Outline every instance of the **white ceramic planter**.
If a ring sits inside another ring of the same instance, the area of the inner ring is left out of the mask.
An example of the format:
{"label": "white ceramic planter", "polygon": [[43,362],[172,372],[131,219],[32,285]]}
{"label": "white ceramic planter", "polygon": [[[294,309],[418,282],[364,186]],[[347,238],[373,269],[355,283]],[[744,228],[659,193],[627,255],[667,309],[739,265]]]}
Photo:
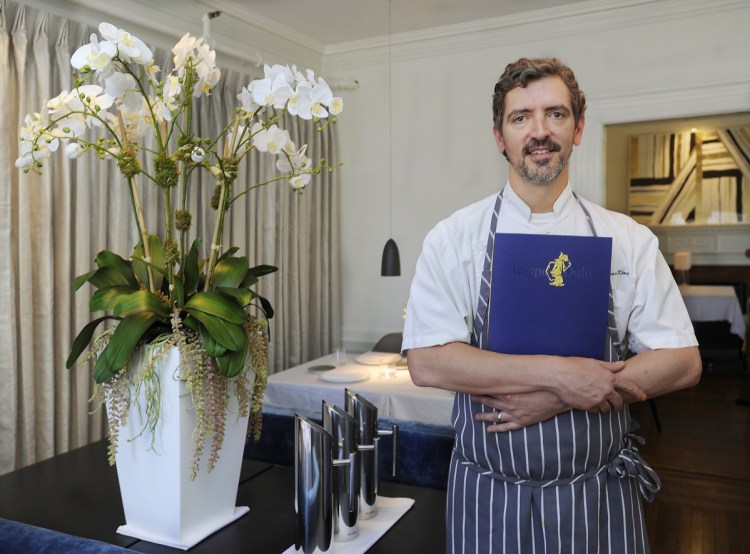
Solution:
{"label": "white ceramic planter", "polygon": [[[157,367],[161,389],[161,412],[152,447],[152,436],[140,411],[145,404],[143,392],[131,409],[127,424],[120,429],[116,463],[126,523],[118,528],[117,533],[176,548],[187,549],[248,512],[249,508],[235,506],[248,421],[248,417],[240,417],[236,398],[232,398],[229,404],[224,441],[217,464],[211,473],[205,472],[204,463],[193,482],[189,478],[193,448],[193,432],[196,422],[190,396],[184,384],[173,377],[179,362],[179,351],[173,347]],[[210,455],[210,436],[204,446],[204,459]]]}

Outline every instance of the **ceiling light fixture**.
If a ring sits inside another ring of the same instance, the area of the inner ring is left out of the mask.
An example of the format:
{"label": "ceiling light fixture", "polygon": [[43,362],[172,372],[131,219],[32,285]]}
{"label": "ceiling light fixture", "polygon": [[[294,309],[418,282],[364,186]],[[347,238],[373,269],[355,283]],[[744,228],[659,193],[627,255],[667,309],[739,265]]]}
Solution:
{"label": "ceiling light fixture", "polygon": [[[389,0],[388,5],[388,127],[389,161],[389,230],[391,237],[393,234],[393,211],[392,196],[393,174],[393,156],[392,115],[392,19],[391,11],[392,0]],[[385,245],[382,256],[381,265],[381,276],[400,276],[400,257],[398,247],[394,239],[390,237]]]}

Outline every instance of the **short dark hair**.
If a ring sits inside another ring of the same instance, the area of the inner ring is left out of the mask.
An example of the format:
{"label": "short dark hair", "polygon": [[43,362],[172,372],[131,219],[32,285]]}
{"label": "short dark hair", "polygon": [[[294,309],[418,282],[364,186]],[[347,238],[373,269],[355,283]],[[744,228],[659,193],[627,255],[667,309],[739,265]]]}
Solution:
{"label": "short dark hair", "polygon": [[495,86],[493,96],[493,122],[498,131],[502,131],[502,125],[505,95],[516,87],[525,87],[529,82],[549,76],[560,76],[570,92],[572,109],[576,126],[577,126],[586,108],[584,94],[579,87],[573,71],[557,58],[521,58],[515,62],[508,64]]}

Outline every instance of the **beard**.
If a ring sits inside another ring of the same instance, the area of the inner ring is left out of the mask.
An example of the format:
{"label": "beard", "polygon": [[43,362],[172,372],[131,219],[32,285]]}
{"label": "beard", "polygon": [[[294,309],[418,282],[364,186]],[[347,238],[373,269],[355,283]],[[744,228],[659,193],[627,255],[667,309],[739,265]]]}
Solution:
{"label": "beard", "polygon": [[[570,156],[570,151],[564,152],[560,145],[550,139],[538,141],[531,141],[523,148],[521,158],[511,163],[518,174],[529,182],[540,184],[552,182],[560,175],[567,164]],[[559,154],[548,159],[541,160],[535,163],[531,162],[527,163],[526,156],[536,149],[545,149]]]}

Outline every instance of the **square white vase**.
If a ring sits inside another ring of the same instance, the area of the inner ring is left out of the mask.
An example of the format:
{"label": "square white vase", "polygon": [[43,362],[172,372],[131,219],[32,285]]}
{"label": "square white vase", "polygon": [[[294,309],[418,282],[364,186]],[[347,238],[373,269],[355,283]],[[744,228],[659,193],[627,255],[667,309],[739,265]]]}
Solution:
{"label": "square white vase", "polygon": [[[230,395],[224,439],[219,458],[213,470],[207,473],[203,462],[194,481],[189,478],[194,446],[193,434],[197,422],[190,394],[184,383],[175,378],[180,356],[178,348],[171,348],[155,368],[159,378],[161,403],[159,420],[153,437],[142,412],[146,404],[142,386],[139,398],[132,398],[127,424],[119,430],[116,464],[126,523],[117,529],[118,533],[144,540],[181,549],[188,549],[219,529],[234,521],[249,511],[248,507],[235,507],[248,421],[248,416],[240,416],[236,395]],[[202,461],[210,456],[211,440],[210,433],[204,444]]]}

